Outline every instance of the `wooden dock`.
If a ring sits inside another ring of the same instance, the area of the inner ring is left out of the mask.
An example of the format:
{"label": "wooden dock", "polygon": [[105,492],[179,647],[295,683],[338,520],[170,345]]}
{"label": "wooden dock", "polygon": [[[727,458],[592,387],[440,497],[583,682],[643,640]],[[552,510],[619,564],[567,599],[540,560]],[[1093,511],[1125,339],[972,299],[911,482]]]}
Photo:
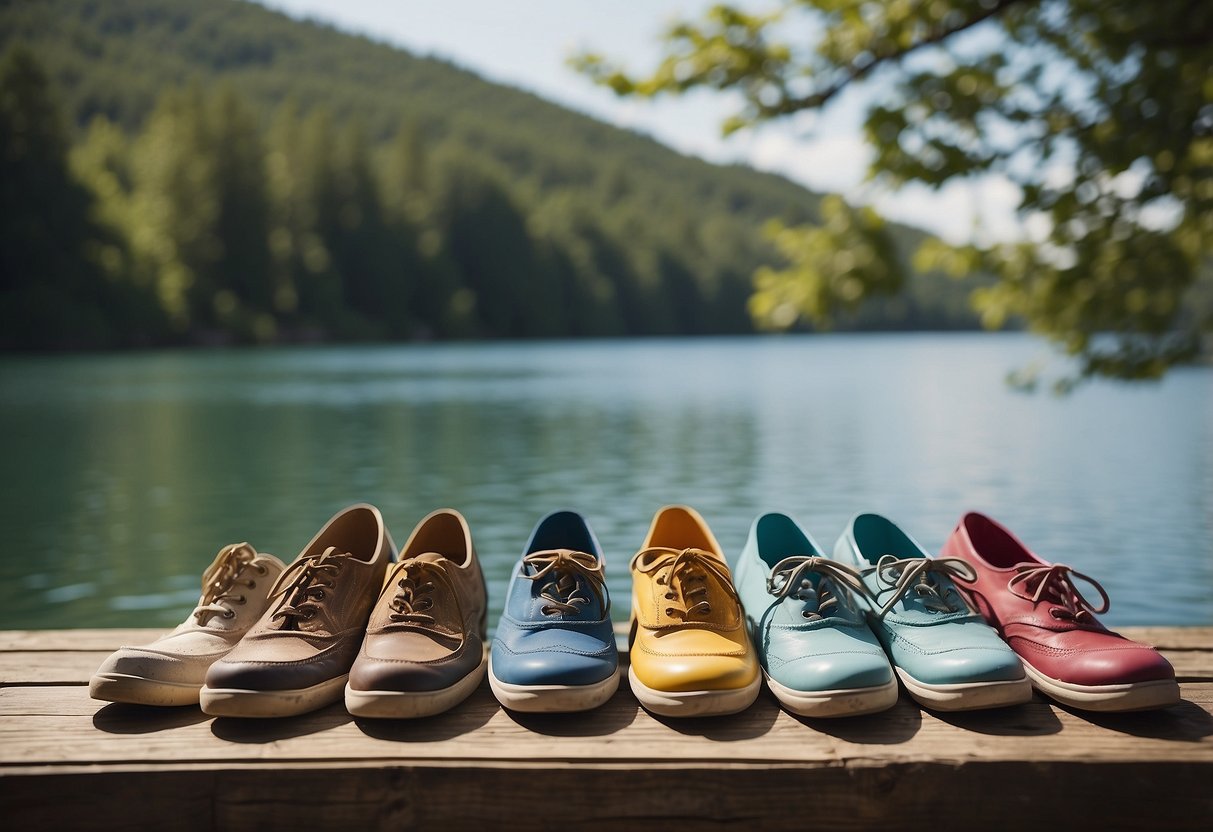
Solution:
{"label": "wooden dock", "polygon": [[0,632],[0,822],[4,829],[369,830],[409,828],[575,830],[615,827],[774,829],[1021,828],[1031,824],[1050,829],[1213,829],[1213,628],[1133,628],[1124,634],[1159,646],[1177,668],[1184,702],[1170,709],[1146,714],[1095,715],[1072,712],[1042,699],[1011,709],[950,716],[921,710],[906,697],[885,714],[841,720],[802,720],[782,712],[768,692],[744,714],[717,719],[662,720],[643,712],[625,686],[607,706],[585,715],[514,716],[499,707],[485,684],[468,701],[441,717],[409,722],[354,720],[338,705],[298,718],[254,721],[209,718],[196,708],[156,709],[99,703],[88,698],[86,681],[105,655],[121,644],[146,642],[156,632],[127,630]]}

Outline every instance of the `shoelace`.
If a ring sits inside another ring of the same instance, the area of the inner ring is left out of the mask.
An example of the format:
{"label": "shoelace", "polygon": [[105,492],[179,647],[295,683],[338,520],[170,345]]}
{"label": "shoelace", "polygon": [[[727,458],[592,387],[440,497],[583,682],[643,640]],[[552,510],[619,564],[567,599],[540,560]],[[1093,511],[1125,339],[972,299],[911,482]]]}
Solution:
{"label": "shoelace", "polygon": [[[534,552],[524,556],[522,577],[535,581],[550,575],[552,579],[541,587],[540,595],[547,603],[540,609],[545,615],[560,614],[577,614],[579,605],[584,606],[589,604],[590,599],[581,595],[582,581],[577,580],[579,576],[584,579],[584,584],[590,587],[604,615],[609,613],[610,606],[604,590],[605,578],[602,565],[598,558],[592,554],[570,549],[554,549]],[[526,572],[528,567],[535,569],[533,573]]]}
{"label": "shoelace", "polygon": [[857,572],[843,564],[817,556],[794,555],[783,558],[772,569],[771,577],[767,581],[767,592],[778,599],[790,597],[803,601],[810,600],[806,595],[814,589],[809,574],[814,573],[821,576],[816,592],[818,611],[802,610],[802,616],[809,620],[820,620],[833,612],[839,604],[839,596],[835,589],[841,587],[844,593],[855,592],[861,595],[866,595],[862,580]]}
{"label": "shoelace", "polygon": [[[894,590],[893,594],[877,613],[877,617],[883,617],[912,589],[920,598],[927,609],[937,612],[956,612],[960,609],[948,601],[946,595],[954,590],[950,587],[941,594],[939,584],[932,580],[933,575],[957,577],[970,582],[976,579],[976,574],[972,566],[965,561],[957,558],[914,558],[898,559],[895,555],[886,554],[879,559],[876,566],[864,571],[864,575],[875,571],[879,583]],[[967,600],[956,591],[963,608],[969,609]]]}
{"label": "shoelace", "polygon": [[425,554],[433,555],[437,553],[425,553],[400,562],[389,579],[388,586],[395,584],[395,595],[389,603],[390,610],[389,620],[394,623],[403,623],[432,627],[437,623],[435,617],[428,611],[433,609],[434,603],[432,595],[437,586],[436,581],[442,583],[456,606],[457,620],[463,621],[462,611],[459,605],[459,596],[446,569],[446,559],[436,560],[425,558]]}
{"label": "shoelace", "polygon": [[351,553],[338,551],[335,547],[328,547],[322,553],[310,555],[299,559],[288,567],[279,578],[271,594],[271,599],[284,598],[283,604],[272,615],[271,620],[284,619],[287,629],[301,621],[312,620],[319,609],[319,602],[325,598],[327,589],[333,586],[333,579],[345,562],[352,557]]}
{"label": "shoelace", "polygon": [[[1041,565],[1022,564],[1016,567],[1016,574],[1008,581],[1007,588],[1017,596],[1035,603],[1043,599],[1058,605],[1051,608],[1050,613],[1054,618],[1071,620],[1077,623],[1083,623],[1084,619],[1093,621],[1094,615],[1106,612],[1110,606],[1110,600],[1106,592],[1099,582],[1065,564]],[[1099,593],[1102,605],[1095,607],[1078,589],[1071,578],[1082,579]],[[1033,580],[1037,581],[1034,592],[1030,587]]]}
{"label": "shoelace", "polygon": [[680,550],[668,547],[650,547],[637,553],[632,562],[633,567],[646,574],[657,573],[656,583],[666,587],[665,599],[672,603],[665,607],[665,615],[672,617],[680,617],[685,620],[692,615],[709,615],[711,611],[707,582],[708,577],[712,576],[734,602],[741,605],[726,566],[712,553],[693,547]]}
{"label": "shoelace", "polygon": [[[202,578],[203,595],[199,604],[192,613],[199,625],[205,625],[214,614],[230,619],[236,614],[228,604],[244,604],[246,600],[244,594],[230,594],[239,574],[258,556],[254,548],[248,542],[226,546],[220,550],[213,562],[204,572]],[[253,567],[258,575],[265,575],[267,571],[265,567],[258,564]],[[255,579],[238,582],[251,589],[255,587]]]}

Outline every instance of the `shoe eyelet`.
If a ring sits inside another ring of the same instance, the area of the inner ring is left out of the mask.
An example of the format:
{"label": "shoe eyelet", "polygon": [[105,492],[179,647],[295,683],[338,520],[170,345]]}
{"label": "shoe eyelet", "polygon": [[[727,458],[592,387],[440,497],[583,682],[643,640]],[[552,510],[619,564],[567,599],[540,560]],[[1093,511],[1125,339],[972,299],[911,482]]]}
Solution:
{"label": "shoe eyelet", "polygon": [[666,600],[673,600],[674,598],[674,594],[672,593],[665,593],[664,597],[665,597]]}
{"label": "shoe eyelet", "polygon": [[801,613],[801,614],[804,619],[810,619],[811,615],[809,611],[805,610],[804,609]]}
{"label": "shoe eyelet", "polygon": [[247,585],[249,589],[255,589],[256,587],[256,581],[249,581]]}
{"label": "shoe eyelet", "polygon": [[231,619],[235,617],[235,611],[228,609],[223,614],[223,618],[227,619]]}
{"label": "shoe eyelet", "polygon": [[235,603],[241,605],[245,604],[247,600],[245,596],[241,595],[235,599]]}
{"label": "shoe eyelet", "polygon": [[266,575],[268,573],[268,569],[263,565],[255,564],[254,567],[257,573],[262,576]]}

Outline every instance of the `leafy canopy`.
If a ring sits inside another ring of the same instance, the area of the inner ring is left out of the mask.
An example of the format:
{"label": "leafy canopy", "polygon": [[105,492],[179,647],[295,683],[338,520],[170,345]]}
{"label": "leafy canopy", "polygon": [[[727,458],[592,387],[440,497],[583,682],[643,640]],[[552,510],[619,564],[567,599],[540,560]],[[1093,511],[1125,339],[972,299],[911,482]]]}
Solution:
{"label": "leafy canopy", "polygon": [[[742,107],[722,126],[726,133],[797,113],[821,111],[846,90],[865,85],[864,133],[873,153],[868,178],[894,189],[913,182],[933,187],[990,174],[1004,175],[1020,188],[1019,217],[1036,232],[1011,243],[978,240],[965,246],[923,243],[914,262],[919,269],[941,268],[958,277],[987,274],[994,279],[973,292],[973,302],[988,327],[1017,316],[1077,359],[1078,372],[1061,384],[1096,375],[1131,379],[1158,378],[1172,365],[1195,357],[1213,330],[1211,307],[1193,302],[1194,293],[1207,292],[1213,221],[1213,4],[1201,0],[775,0],[774,9],[757,15],[729,5],[716,5],[699,20],[675,23],[665,34],[665,57],[650,75],[636,78],[592,53],[577,56],[575,66],[621,95],[652,96],[704,88],[738,96]],[[871,209],[855,210],[838,201],[824,204],[824,226],[770,228],[786,268],[759,270],[750,311],[769,326],[786,327],[802,316],[820,324],[867,297],[900,290],[906,280]]]}

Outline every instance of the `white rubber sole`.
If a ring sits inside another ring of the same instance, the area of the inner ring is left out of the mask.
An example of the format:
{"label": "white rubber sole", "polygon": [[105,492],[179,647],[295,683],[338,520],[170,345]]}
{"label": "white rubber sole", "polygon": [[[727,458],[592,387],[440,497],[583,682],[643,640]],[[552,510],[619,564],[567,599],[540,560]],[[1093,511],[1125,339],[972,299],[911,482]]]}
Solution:
{"label": "white rubber sole", "polygon": [[607,679],[587,685],[576,686],[554,685],[516,685],[503,682],[495,677],[490,660],[488,672],[490,686],[495,697],[503,707],[517,712],[528,713],[566,713],[586,711],[599,707],[610,699],[617,690],[621,676],[619,668]]}
{"label": "white rubber sole", "polygon": [[98,673],[91,677],[89,685],[89,694],[94,699],[113,702],[153,706],[186,706],[199,704],[200,685],[161,681],[131,675],[115,673]]}
{"label": "white rubber sole", "polygon": [[721,716],[738,713],[748,708],[755,700],[761,690],[762,674],[757,675],[752,683],[744,688],[727,690],[680,691],[676,692],[658,690],[647,687],[637,679],[633,667],[629,667],[629,682],[632,692],[646,710],[662,716],[679,717]]}
{"label": "white rubber sole", "polygon": [[1065,705],[1078,709],[1099,712],[1121,712],[1151,710],[1177,704],[1180,700],[1179,684],[1175,681],[1168,679],[1143,682],[1096,686],[1086,686],[1065,682],[1045,675],[1028,663],[1023,663],[1033,685],[1044,694]]}
{"label": "white rubber sole", "polygon": [[204,713],[215,716],[257,718],[293,716],[313,711],[340,700],[342,690],[349,678],[346,674],[304,689],[276,691],[264,691],[240,689],[213,689],[204,685],[199,692],[200,703]]}
{"label": "white rubber sole", "polygon": [[487,660],[483,659],[476,668],[454,684],[446,688],[432,691],[362,691],[353,689],[346,684],[344,694],[346,710],[352,715],[367,718],[406,719],[433,716],[444,712],[463,701],[479,686],[485,675]]}
{"label": "white rubber sole", "polygon": [[939,685],[925,683],[911,676],[899,667],[894,667],[900,679],[912,697],[922,706],[939,711],[959,711],[1007,707],[1026,703],[1032,699],[1032,682],[1027,675],[1017,680]]}
{"label": "white rubber sole", "polygon": [[899,692],[896,678],[881,686],[873,687],[806,692],[785,686],[774,680],[764,672],[768,687],[786,710],[800,716],[820,718],[835,718],[875,713],[889,709],[897,703]]}

